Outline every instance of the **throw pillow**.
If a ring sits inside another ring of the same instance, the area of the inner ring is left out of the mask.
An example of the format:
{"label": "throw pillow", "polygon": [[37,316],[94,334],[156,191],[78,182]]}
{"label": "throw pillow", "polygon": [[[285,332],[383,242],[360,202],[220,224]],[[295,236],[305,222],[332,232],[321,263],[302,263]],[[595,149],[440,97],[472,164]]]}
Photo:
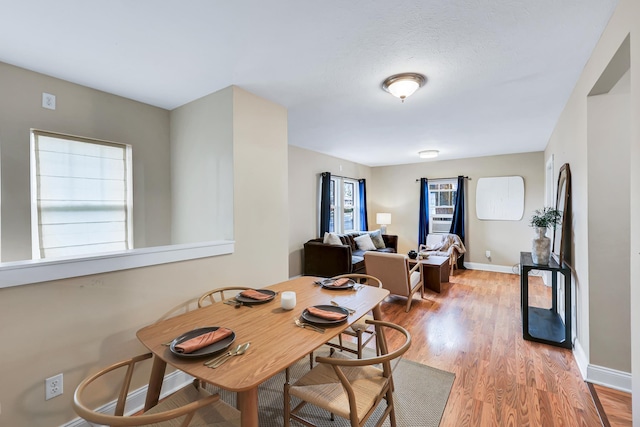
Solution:
{"label": "throw pillow", "polygon": [[386,247],[385,243],[382,237],[382,233],[380,229],[377,230],[369,232],[369,236],[370,236],[372,241],[376,248],[377,249],[382,249]]}
{"label": "throw pillow", "polygon": [[323,239],[323,243],[331,245],[342,245],[343,243],[339,237],[336,233],[331,233],[325,232],[324,238]]}
{"label": "throw pillow", "polygon": [[367,233],[362,235],[354,238],[355,241],[357,245],[359,250],[365,251],[376,250],[376,247],[372,241],[371,237]]}

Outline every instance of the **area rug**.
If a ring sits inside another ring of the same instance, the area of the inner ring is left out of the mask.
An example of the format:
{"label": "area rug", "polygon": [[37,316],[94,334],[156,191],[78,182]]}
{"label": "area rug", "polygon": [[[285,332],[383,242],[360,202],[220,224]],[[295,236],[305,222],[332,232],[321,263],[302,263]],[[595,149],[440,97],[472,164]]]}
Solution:
{"label": "area rug", "polygon": [[[410,361],[401,359],[393,374],[395,387],[394,400],[396,407],[396,417],[397,425],[401,427],[435,427],[439,426],[454,380],[455,374]],[[283,387],[285,380],[284,371],[271,378],[259,387],[259,427],[283,427]],[[323,427],[349,427],[349,421],[335,416],[335,421],[330,421],[328,412],[307,404],[301,414],[317,425]],[[300,360],[290,369],[292,382],[309,371],[309,357]],[[235,406],[235,394],[222,390],[214,389],[213,392],[219,392],[223,400]],[[374,425],[385,407],[384,400],[369,420],[368,424]],[[297,426],[302,425],[292,421],[291,426]],[[390,426],[388,418],[383,425]],[[317,351],[316,356],[325,352]]]}

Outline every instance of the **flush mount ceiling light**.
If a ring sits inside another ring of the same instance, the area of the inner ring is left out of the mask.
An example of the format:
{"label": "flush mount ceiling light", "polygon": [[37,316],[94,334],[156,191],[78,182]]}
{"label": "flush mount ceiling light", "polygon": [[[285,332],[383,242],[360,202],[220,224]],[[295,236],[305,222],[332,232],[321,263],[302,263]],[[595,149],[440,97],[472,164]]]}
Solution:
{"label": "flush mount ceiling light", "polygon": [[438,156],[439,152],[438,150],[425,150],[419,152],[419,157],[422,158],[426,159],[430,158],[434,158]]}
{"label": "flush mount ceiling light", "polygon": [[411,95],[425,83],[426,79],[423,75],[415,73],[404,73],[391,76],[384,80],[381,87],[386,91],[399,98],[404,102],[405,98]]}

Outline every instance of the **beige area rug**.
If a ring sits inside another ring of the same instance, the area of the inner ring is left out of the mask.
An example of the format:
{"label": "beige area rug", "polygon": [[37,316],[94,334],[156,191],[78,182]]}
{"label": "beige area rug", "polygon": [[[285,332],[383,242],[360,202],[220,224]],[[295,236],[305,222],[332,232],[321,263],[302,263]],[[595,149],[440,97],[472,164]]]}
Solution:
{"label": "beige area rug", "polygon": [[[398,427],[435,427],[439,426],[455,377],[453,373],[448,372],[410,361],[401,359],[394,372],[394,381],[395,385],[394,400],[396,407],[396,419]],[[259,420],[260,427],[283,427],[283,387],[285,380],[285,375],[283,371],[259,386],[259,403],[260,407]],[[301,413],[317,425],[323,427],[349,427],[349,421],[338,417],[332,422],[329,418],[329,413],[311,405],[306,405]],[[291,367],[291,378],[292,382],[309,371],[309,360],[307,356]],[[223,400],[235,406],[235,393],[215,389],[211,391],[220,393]],[[383,411],[385,404],[384,400],[369,420],[368,425],[374,425]],[[291,426],[300,426],[298,422],[292,421]],[[316,355],[324,354],[324,351],[316,351]],[[389,426],[388,417],[383,426]]]}

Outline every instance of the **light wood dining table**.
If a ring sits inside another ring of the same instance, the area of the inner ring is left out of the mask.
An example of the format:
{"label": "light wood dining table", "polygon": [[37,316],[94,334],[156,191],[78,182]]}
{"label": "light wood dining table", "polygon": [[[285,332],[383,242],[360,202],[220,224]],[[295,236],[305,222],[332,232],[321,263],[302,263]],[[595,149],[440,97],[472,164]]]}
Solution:
{"label": "light wood dining table", "polygon": [[[320,278],[305,276],[265,287],[279,293],[268,303],[236,307],[221,302],[152,324],[139,330],[136,337],[155,355],[145,405],[145,410],[157,404],[167,364],[201,380],[227,390],[237,392],[237,406],[242,414],[241,423],[242,427],[258,427],[258,386],[265,381],[293,364],[336,336],[369,311],[373,311],[374,318],[381,319],[380,304],[390,293],[385,289],[361,285],[356,286],[357,290],[329,290],[313,283]],[[187,358],[175,356],[165,344],[188,331],[205,326],[219,326],[231,329],[236,335],[234,345],[251,341],[250,347],[244,355],[234,357],[217,369],[210,369],[202,363],[210,358]],[[330,305],[332,300],[341,305],[356,310],[344,323],[331,327],[327,327],[325,333],[319,333],[307,328],[299,328],[294,322],[306,307],[323,304]],[[283,310],[280,305],[280,296],[283,291],[295,291],[297,303],[293,310]]]}

